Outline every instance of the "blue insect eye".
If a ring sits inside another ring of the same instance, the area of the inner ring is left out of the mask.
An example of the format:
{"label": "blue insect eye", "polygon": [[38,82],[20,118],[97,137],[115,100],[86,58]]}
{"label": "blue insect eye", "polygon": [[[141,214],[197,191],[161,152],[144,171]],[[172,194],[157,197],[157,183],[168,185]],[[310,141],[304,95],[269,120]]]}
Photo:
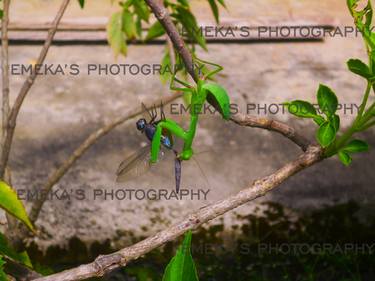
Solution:
{"label": "blue insect eye", "polygon": [[136,125],[138,130],[142,130],[144,129],[146,124],[146,120],[145,119],[141,119],[137,121]]}

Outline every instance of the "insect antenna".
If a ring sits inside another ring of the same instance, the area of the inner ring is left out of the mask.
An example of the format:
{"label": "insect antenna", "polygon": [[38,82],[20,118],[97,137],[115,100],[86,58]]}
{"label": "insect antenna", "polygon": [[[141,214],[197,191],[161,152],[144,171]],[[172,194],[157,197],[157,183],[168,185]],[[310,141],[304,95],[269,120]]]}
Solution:
{"label": "insect antenna", "polygon": [[197,165],[200,171],[204,178],[210,189],[212,189],[212,188],[204,171],[199,163],[199,161],[193,156],[192,158]]}
{"label": "insect antenna", "polygon": [[153,116],[149,110],[147,108],[143,102],[141,103],[142,105],[143,110],[147,112],[151,119],[153,118]]}

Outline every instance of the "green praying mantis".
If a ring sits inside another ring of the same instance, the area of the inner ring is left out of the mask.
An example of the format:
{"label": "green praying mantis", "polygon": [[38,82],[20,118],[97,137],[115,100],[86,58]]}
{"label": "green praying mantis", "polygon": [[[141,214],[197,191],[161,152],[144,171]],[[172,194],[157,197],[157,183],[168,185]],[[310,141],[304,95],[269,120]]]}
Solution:
{"label": "green praying mantis", "polygon": [[[183,149],[176,157],[181,161],[190,160],[194,153],[192,147],[198,124],[199,116],[206,101],[212,105],[217,110],[221,113],[222,117],[227,121],[230,117],[230,100],[226,90],[221,86],[219,84],[207,81],[216,74],[223,70],[223,66],[196,58],[195,59],[197,62],[213,66],[217,68],[202,76],[198,80],[195,87],[177,78],[175,72],[170,83],[170,89],[176,91],[180,91],[191,94],[190,113],[190,121],[189,128],[185,130],[179,126],[176,122],[170,119],[165,119],[161,121],[156,125],[156,129],[151,146],[151,156],[150,163],[157,163],[163,131],[167,131],[170,137],[173,135],[183,140]],[[178,83],[185,87],[176,87],[175,82]]]}
{"label": "green praying mantis", "polygon": [[[143,118],[139,119],[136,124],[138,130],[145,134],[148,139],[151,143],[151,149],[147,146],[123,161],[119,166],[117,173],[117,181],[121,182],[126,180],[133,175],[137,176],[141,174],[149,168],[150,164],[158,162],[159,156],[164,154],[159,154],[161,147],[171,150],[175,153],[175,168],[176,190],[178,194],[180,188],[181,172],[181,162],[191,159],[194,153],[192,147],[198,124],[199,116],[206,101],[222,114],[222,117],[227,121],[230,116],[230,101],[226,90],[218,84],[206,81],[223,69],[220,65],[215,64],[198,59],[196,59],[197,62],[211,65],[216,67],[216,69],[199,78],[195,87],[177,78],[175,72],[170,83],[170,89],[191,94],[190,113],[190,123],[187,131],[182,128],[174,121],[165,117],[162,105],[161,108],[161,119],[157,121],[157,114],[155,106],[150,112],[143,104],[144,109],[151,116],[149,121]],[[179,153],[174,148],[173,135],[183,140],[183,150]],[[185,87],[175,87],[175,81]]]}

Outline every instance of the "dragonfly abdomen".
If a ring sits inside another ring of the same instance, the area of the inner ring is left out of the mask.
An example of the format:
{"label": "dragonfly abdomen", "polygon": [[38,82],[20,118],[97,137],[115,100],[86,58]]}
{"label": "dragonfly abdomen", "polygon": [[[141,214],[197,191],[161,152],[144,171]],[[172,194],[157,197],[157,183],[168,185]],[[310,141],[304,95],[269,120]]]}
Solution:
{"label": "dragonfly abdomen", "polygon": [[[148,124],[146,126],[144,131],[146,136],[151,143],[152,141],[156,131],[156,127],[154,125]],[[171,140],[170,141],[169,137],[162,135],[161,140],[162,145],[168,149],[172,149],[173,147]]]}

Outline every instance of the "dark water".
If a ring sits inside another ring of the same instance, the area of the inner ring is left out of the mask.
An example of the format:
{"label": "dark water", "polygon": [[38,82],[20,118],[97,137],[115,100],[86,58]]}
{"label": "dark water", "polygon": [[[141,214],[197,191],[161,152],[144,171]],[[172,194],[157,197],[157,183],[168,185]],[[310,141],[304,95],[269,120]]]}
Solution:
{"label": "dark water", "polygon": [[[259,211],[251,215],[238,218],[243,224],[233,227],[232,231],[224,230],[223,225],[219,224],[207,230],[202,229],[194,233],[193,238],[192,254],[195,260],[200,279],[212,281],[257,280],[261,281],[272,280],[299,280],[366,281],[375,280],[375,208],[367,206],[360,206],[354,202],[350,202],[304,213],[298,213],[274,203],[266,203],[266,211]],[[32,246],[29,250],[33,260],[45,266],[38,268],[44,272],[58,271],[75,266],[82,263],[91,261],[98,255],[112,252],[109,241],[102,244],[94,244],[88,249],[79,239],[71,239],[68,249],[50,248],[44,257]],[[98,280],[121,280],[148,281],[161,280],[164,269],[175,252],[180,241],[169,243],[162,248],[154,251],[123,269],[119,269]]]}

